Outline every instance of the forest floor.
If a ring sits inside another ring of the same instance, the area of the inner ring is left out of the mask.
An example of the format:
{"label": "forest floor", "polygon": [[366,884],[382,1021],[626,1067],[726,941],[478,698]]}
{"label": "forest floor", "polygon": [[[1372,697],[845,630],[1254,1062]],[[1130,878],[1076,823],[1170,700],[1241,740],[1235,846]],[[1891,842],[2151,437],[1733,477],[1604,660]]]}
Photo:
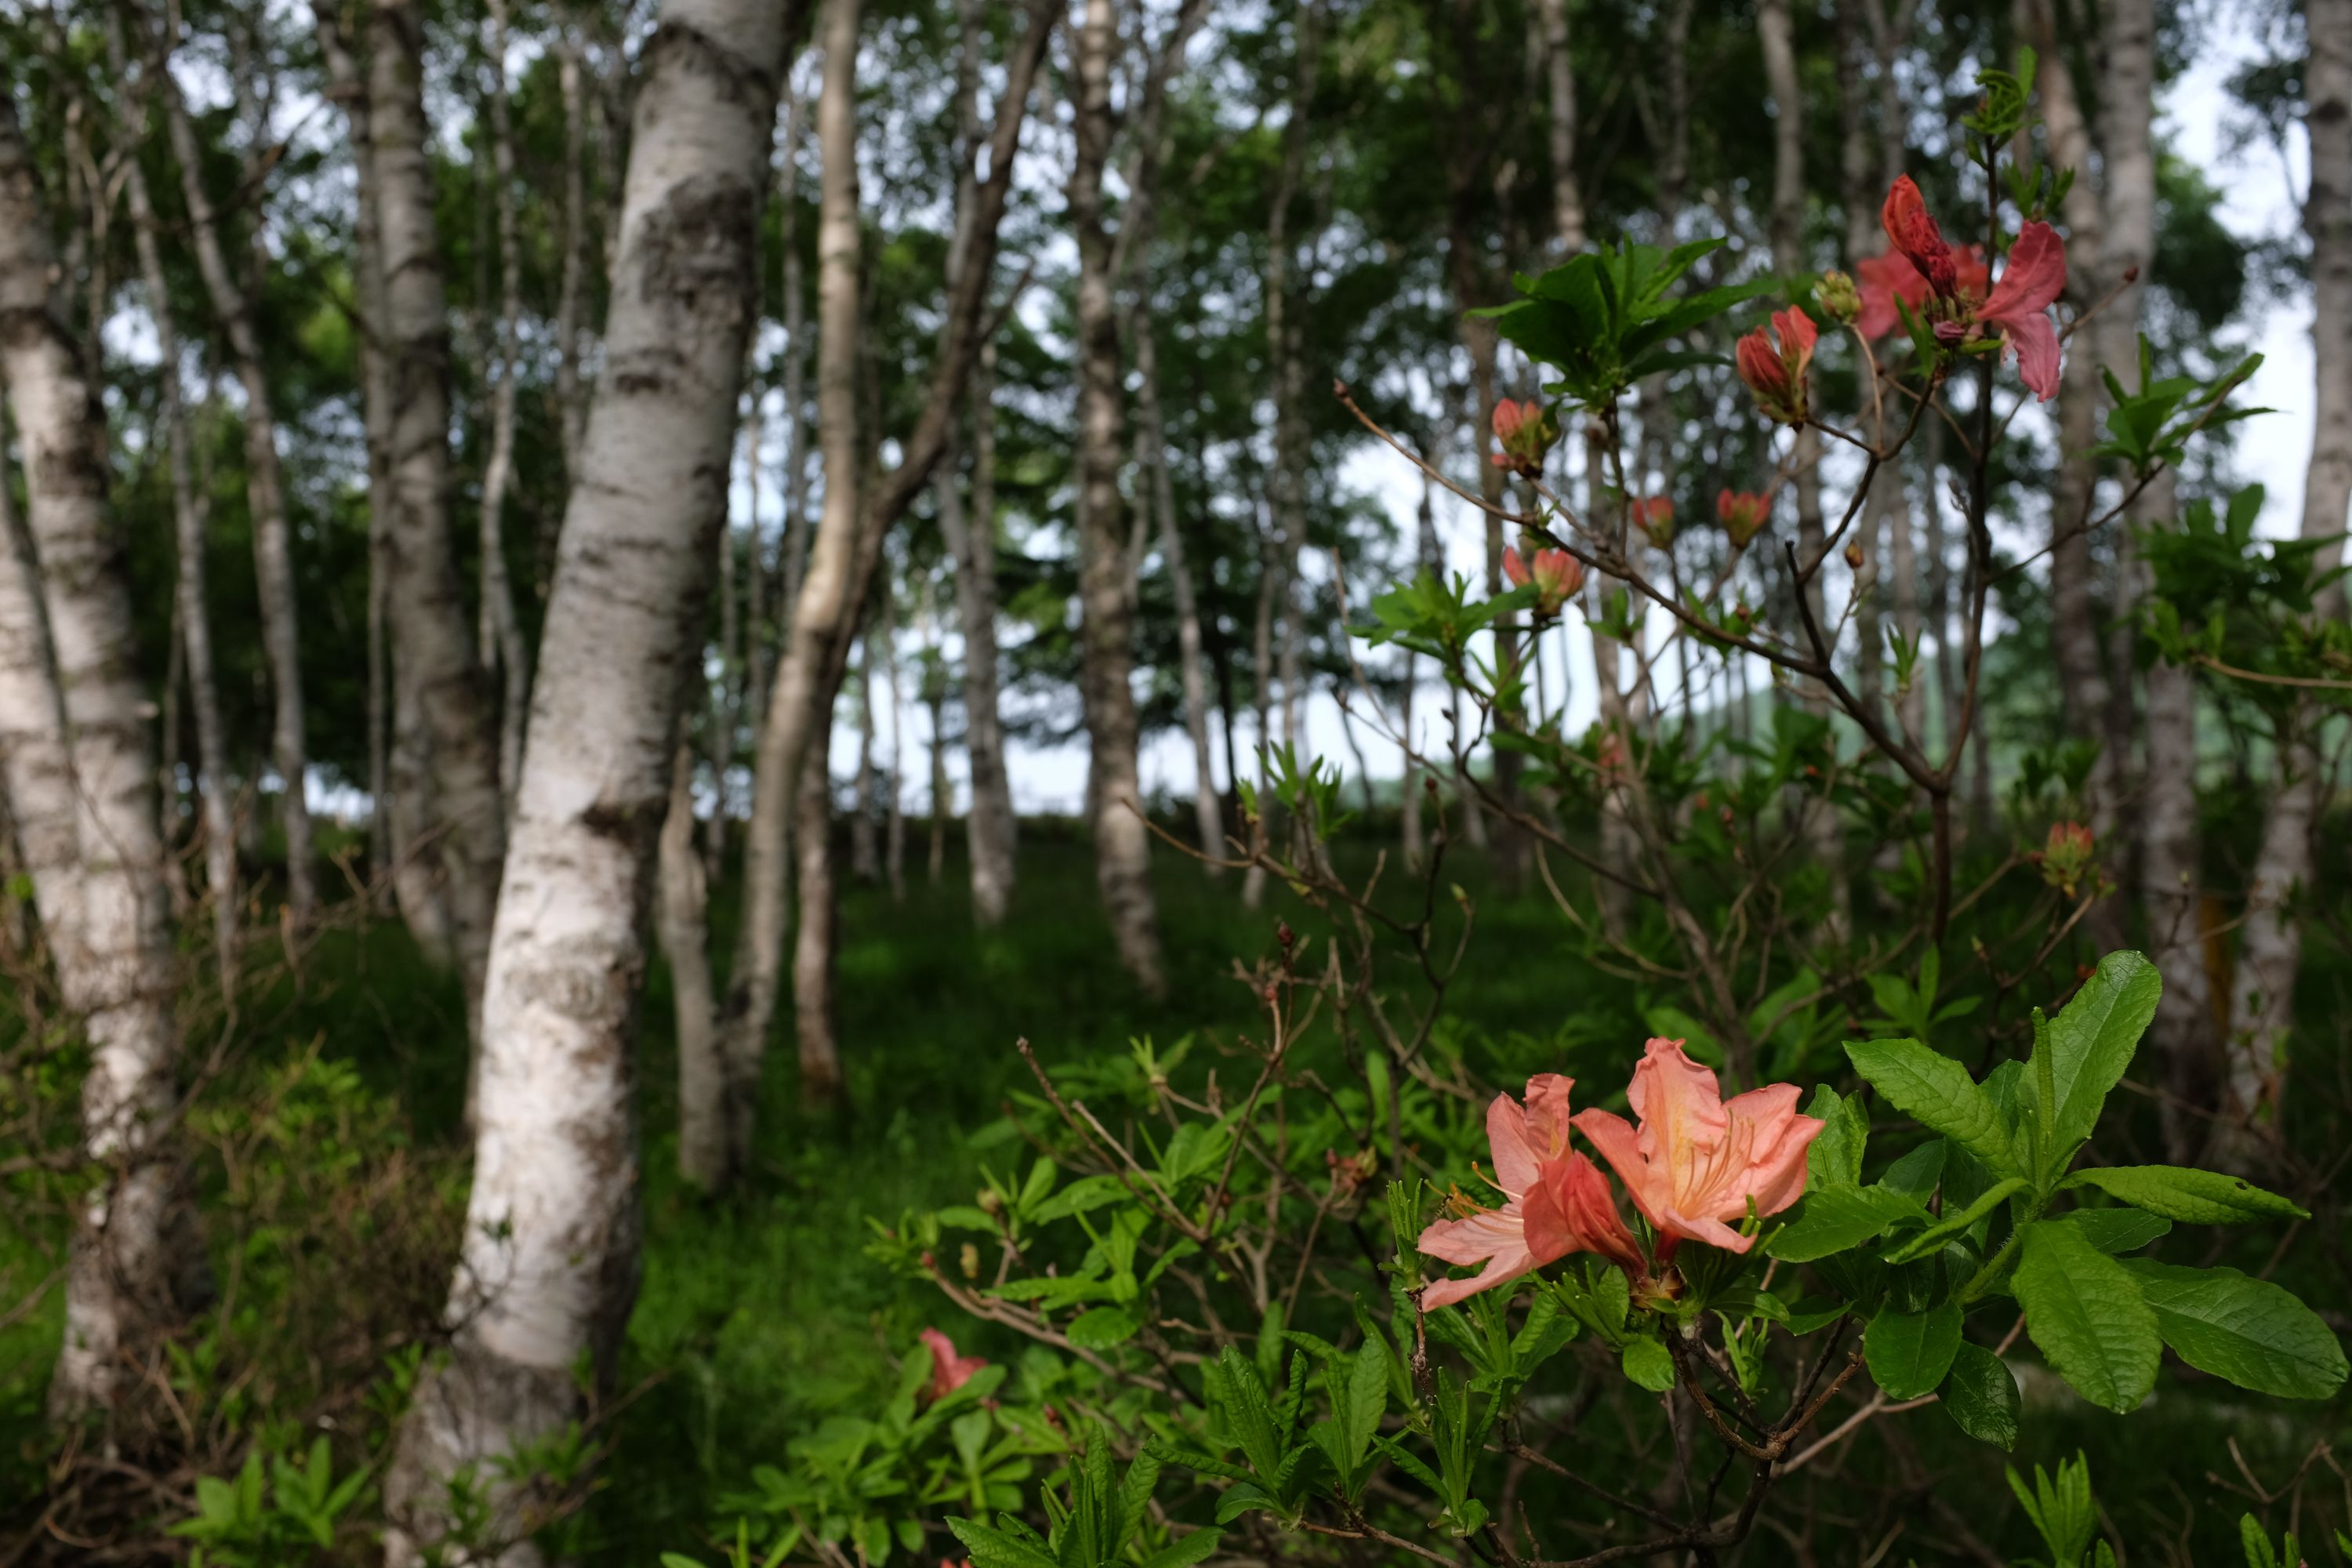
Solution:
{"label": "forest floor", "polygon": [[[846,1107],[819,1117],[800,1110],[789,1043],[772,1054],[752,1178],[726,1200],[707,1200],[677,1176],[676,1059],[667,973],[656,963],[646,996],[641,1049],[645,1239],[642,1285],[619,1371],[616,1404],[594,1433],[608,1453],[579,1539],[585,1563],[636,1565],[698,1546],[757,1465],[786,1465],[788,1442],[832,1415],[870,1413],[921,1328],[940,1326],[967,1352],[1003,1359],[1020,1343],[962,1318],[927,1284],[896,1278],[863,1252],[877,1222],[972,1197],[986,1163],[1025,1163],[1025,1153],[992,1136],[1009,1091],[1030,1083],[1014,1042],[1026,1037],[1046,1064],[1196,1034],[1209,1048],[1256,1027],[1258,1011],[1239,973],[1275,952],[1277,921],[1288,918],[1313,942],[1326,924],[1278,886],[1257,911],[1243,908],[1235,877],[1216,880],[1170,853],[1156,861],[1171,996],[1150,1003],[1122,974],[1100,919],[1087,848],[1046,826],[1025,841],[1013,918],[997,932],[974,931],[960,857],[935,887],[925,877],[918,834],[903,901],[879,887],[845,882],[838,988]],[[466,1053],[457,988],[421,963],[396,921],[327,938],[306,962],[303,985],[253,1015],[249,1064],[320,1048],[400,1108],[409,1138],[456,1171]],[[2043,1405],[2021,1465],[2089,1449],[2108,1507],[2131,1515],[2130,1535],[2202,1529],[2242,1508],[2231,1436],[2257,1473],[2277,1480],[2320,1439],[2347,1437],[2345,1407],[2245,1410],[2225,1390],[2200,1388],[2174,1368],[2157,1395],[2172,1412],[2124,1423],[2029,1378],[2027,1397]],[[1452,873],[1483,907],[1446,1005],[1473,1069],[1501,1083],[1546,1068],[1591,1072],[1631,1058],[1646,1030],[1619,982],[1593,986],[1549,896],[1488,900],[1480,868],[1465,858],[1436,889],[1442,927],[1455,923]],[[1881,1421],[1874,1429],[1923,1489],[1976,1500],[1997,1521],[2011,1512],[1998,1455],[1930,1411]],[[41,1392],[58,1334],[55,1290],[47,1310],[0,1328],[0,1479],[37,1474]],[[714,907],[711,951],[722,965],[734,940],[731,884]],[[1397,964],[1390,984],[1420,1001],[1410,964]],[[1392,871],[1385,897],[1419,899]],[[2017,1531],[1978,1519],[1979,1529],[2001,1542]],[[1369,870],[1370,849],[1342,856]]]}

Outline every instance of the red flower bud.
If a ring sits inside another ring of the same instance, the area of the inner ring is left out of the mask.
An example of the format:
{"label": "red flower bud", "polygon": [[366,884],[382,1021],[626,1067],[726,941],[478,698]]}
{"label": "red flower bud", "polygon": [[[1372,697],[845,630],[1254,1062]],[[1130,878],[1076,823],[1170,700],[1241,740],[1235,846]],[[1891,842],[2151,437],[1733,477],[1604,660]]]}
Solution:
{"label": "red flower bud", "polygon": [[1801,309],[1792,307],[1770,316],[1771,326],[1778,338],[1778,346],[1761,327],[1739,340],[1735,349],[1738,373],[1755,395],[1760,410],[1774,421],[1801,426],[1808,416],[1807,377],[1817,338],[1817,329]]}
{"label": "red flower bud", "polygon": [[1923,195],[1908,174],[1896,178],[1882,207],[1882,225],[1894,248],[1909,260],[1938,298],[1956,298],[1958,288],[1958,262],[1950,247],[1942,237],[1938,225],[1926,208]]}
{"label": "red flower bud", "polygon": [[1764,527],[1769,517],[1770,503],[1766,496],[1750,492],[1736,492],[1727,488],[1719,493],[1717,507],[1717,517],[1736,550],[1744,549]]}
{"label": "red flower bud", "polygon": [[1563,549],[1537,550],[1531,568],[1516,549],[1506,548],[1502,563],[1505,574],[1516,587],[1535,586],[1538,615],[1548,617],[1555,615],[1580,588],[1583,579],[1583,565]]}

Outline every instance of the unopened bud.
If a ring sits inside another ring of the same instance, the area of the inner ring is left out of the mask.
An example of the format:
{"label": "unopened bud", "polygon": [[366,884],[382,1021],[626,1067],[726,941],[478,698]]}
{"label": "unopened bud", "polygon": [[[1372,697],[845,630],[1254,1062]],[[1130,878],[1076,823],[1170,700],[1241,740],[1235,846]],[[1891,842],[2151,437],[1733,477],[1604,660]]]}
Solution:
{"label": "unopened bud", "polygon": [[992,1217],[1000,1214],[1003,1207],[1003,1200],[994,1189],[984,1189],[978,1194],[975,1202],[977,1206],[985,1214]]}
{"label": "unopened bud", "polygon": [[1866,558],[1860,542],[1849,542],[1843,552],[1845,561],[1852,570],[1859,573],[1863,568]]}
{"label": "unopened bud", "polygon": [[981,1265],[980,1253],[975,1244],[966,1243],[961,1246],[959,1261],[961,1271],[967,1280],[976,1280],[979,1276]]}
{"label": "unopened bud", "polygon": [[1858,289],[1853,279],[1843,271],[1832,270],[1822,275],[1816,288],[1815,296],[1824,313],[1839,325],[1849,325],[1859,317],[1862,304]]}
{"label": "unopened bud", "polygon": [[1286,922],[1277,922],[1276,939],[1279,944],[1286,949],[1292,945],[1295,940],[1295,934]]}

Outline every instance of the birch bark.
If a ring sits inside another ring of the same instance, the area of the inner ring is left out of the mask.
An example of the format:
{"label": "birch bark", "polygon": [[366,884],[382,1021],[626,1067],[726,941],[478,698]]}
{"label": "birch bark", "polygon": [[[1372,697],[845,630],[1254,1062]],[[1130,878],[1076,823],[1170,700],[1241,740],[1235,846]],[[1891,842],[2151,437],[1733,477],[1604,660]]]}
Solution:
{"label": "birch bark", "polygon": [[606,1374],[635,1292],[638,1225],[631,1056],[657,835],[671,795],[687,667],[698,656],[753,296],[749,258],[793,8],[766,0],[670,0],[644,50],[604,362],[551,579],[544,677],[538,684],[483,1004],[474,1175],[463,1252],[452,1286],[450,1357],[421,1376],[385,1485],[390,1563],[421,1563],[446,1533],[446,1482],[469,1465],[490,1484],[502,1565],[537,1564],[520,1511],[530,1478],[499,1475],[498,1461],[580,1416],[584,1394],[573,1369],[586,1357]]}
{"label": "birch bark", "polygon": [[479,526],[479,658],[484,670],[500,675],[499,776],[508,814],[520,784],[530,679],[530,653],[520,628],[506,552],[503,514],[514,471],[520,368],[522,257],[514,193],[515,151],[506,68],[509,31],[508,0],[488,0],[485,26],[490,79],[488,94],[500,290],[500,311],[497,340],[499,369],[491,407],[491,445],[484,470]]}
{"label": "birch bark", "polygon": [[292,563],[291,533],[270,395],[250,301],[263,279],[236,276],[222,243],[219,222],[202,177],[202,153],[163,42],[152,66],[174,161],[178,166],[199,271],[244,395],[245,482],[252,529],[263,637],[274,697],[270,755],[282,784],[281,816],[286,842],[289,905],[297,925],[307,925],[316,913],[317,899],[311,826],[304,792],[308,768],[299,623]]}
{"label": "birch bark", "polygon": [[[12,102],[0,94],[0,370],[22,447],[32,562],[7,547],[0,587],[0,693],[11,705],[2,723],[31,744],[8,748],[8,779],[45,921],[49,922],[65,1002],[82,1018],[90,1050],[81,1102],[84,1149],[103,1173],[77,1222],[67,1285],[64,1342],[51,1386],[51,1408],[68,1413],[108,1397],[149,1330],[174,1316],[196,1289],[195,1256],[177,1205],[178,1164],[162,1131],[175,1110],[178,1033],[172,1005],[175,987],[145,693],[138,677],[135,634],[120,533],[107,505],[106,430],[77,340],[49,308],[54,261],[40,188]],[[64,861],[58,791],[68,799],[74,858]]]}
{"label": "birch bark", "polygon": [[[2313,832],[2327,793],[2323,754],[2312,731],[2317,716],[2301,711],[2290,719],[2280,740],[2278,777],[2250,885],[2231,1002],[2222,1110],[2207,1157],[2228,1169],[2252,1170],[2271,1162],[2277,1150],[2303,933],[2293,906],[2313,874]],[[2305,78],[2312,165],[2303,219],[2313,246],[2315,425],[2301,527],[2304,539],[2326,539],[2343,532],[2352,503],[2352,0],[2308,0],[2305,14],[2310,53]],[[2316,606],[2321,616],[2341,617],[2346,609],[2340,583]],[[2324,574],[2341,560],[2341,542],[2321,545],[2314,566]]]}

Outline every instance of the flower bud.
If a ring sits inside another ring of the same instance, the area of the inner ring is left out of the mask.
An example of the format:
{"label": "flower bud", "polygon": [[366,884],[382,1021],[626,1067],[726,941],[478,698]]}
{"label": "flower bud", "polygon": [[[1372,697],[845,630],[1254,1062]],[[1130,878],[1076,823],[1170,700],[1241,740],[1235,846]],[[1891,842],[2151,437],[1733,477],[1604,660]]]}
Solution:
{"label": "flower bud", "polygon": [[1766,496],[1750,492],[1736,492],[1727,488],[1719,493],[1717,508],[1718,520],[1726,531],[1735,550],[1744,550],[1769,521],[1770,503]]}
{"label": "flower bud", "polygon": [[1805,424],[1809,415],[1807,379],[1818,331],[1802,309],[1791,308],[1770,316],[1771,332],[1778,337],[1778,345],[1762,327],[1738,341],[1735,358],[1738,375],[1755,395],[1759,410],[1774,421],[1794,426]]}
{"label": "flower bud", "polygon": [[1674,536],[1675,509],[1671,498],[1662,497],[1636,498],[1628,502],[1629,520],[1641,530],[1653,546],[1662,551],[1670,548]]}
{"label": "flower bud", "polygon": [[1831,321],[1841,326],[1852,324],[1860,316],[1862,310],[1861,295],[1853,279],[1843,271],[1833,269],[1823,274],[1816,286],[1815,297],[1822,309]]}
{"label": "flower bud", "polygon": [[2094,868],[2095,838],[2089,827],[2076,822],[2063,822],[2053,825],[2044,848],[2032,857],[2039,862],[2043,881],[2070,899],[2075,896],[2078,885],[2087,879]]}
{"label": "flower bud", "polygon": [[1501,448],[1491,456],[1494,465],[1528,479],[1539,478],[1546,455],[1560,436],[1558,423],[1549,409],[1532,399],[1518,403],[1506,397],[1496,405],[1492,417],[1493,429]]}
{"label": "flower bud", "polygon": [[1857,541],[1848,542],[1843,552],[1844,558],[1850,568],[1858,573],[1863,569],[1865,562],[1865,556],[1861,543]]}
{"label": "flower bud", "polygon": [[1534,586],[1538,616],[1554,616],[1580,588],[1583,579],[1583,565],[1563,549],[1538,549],[1531,567],[1516,548],[1505,550],[1502,565],[1505,574],[1516,587]]}

